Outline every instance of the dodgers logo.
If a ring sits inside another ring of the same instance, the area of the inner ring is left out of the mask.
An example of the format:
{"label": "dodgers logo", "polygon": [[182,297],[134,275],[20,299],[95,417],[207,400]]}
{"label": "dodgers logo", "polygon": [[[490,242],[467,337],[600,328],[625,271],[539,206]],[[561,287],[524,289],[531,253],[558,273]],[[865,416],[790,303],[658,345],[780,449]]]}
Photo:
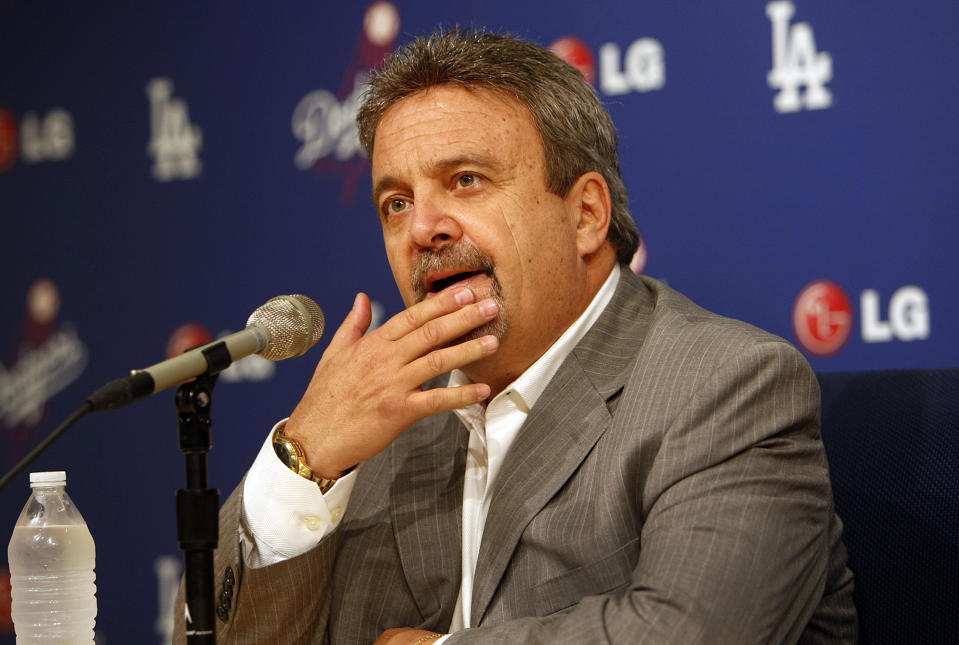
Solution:
{"label": "dodgers logo", "polygon": [[14,346],[10,364],[0,363],[0,427],[6,431],[9,451],[7,458],[11,463],[22,455],[31,435],[43,419],[47,402],[77,379],[87,365],[87,348],[72,327],[59,325],[60,293],[58,288],[50,279],[42,278],[33,282],[28,291],[26,312],[20,334]]}
{"label": "dodgers logo", "polygon": [[354,201],[360,179],[365,173],[367,163],[358,136],[355,119],[370,68],[380,64],[395,42],[399,32],[400,18],[399,11],[392,3],[381,0],[370,5],[364,15],[362,31],[353,59],[348,66],[338,93],[325,89],[317,89],[309,92],[297,103],[291,118],[292,135],[301,143],[293,157],[295,167],[302,171],[312,170],[322,174],[337,174],[343,176],[341,199],[345,204]]}
{"label": "dodgers logo", "polygon": [[[781,113],[795,112],[804,109],[823,109],[832,105],[832,95],[824,85],[832,80],[832,59],[829,53],[817,51],[812,27],[806,22],[788,24],[795,12],[795,5],[787,0],[780,0],[766,4],[766,13],[772,25],[772,51],[773,67],[767,75],[767,82],[771,88],[780,90],[774,98],[774,108]],[[805,93],[800,93],[800,86],[805,86]]]}
{"label": "dodgers logo", "polygon": [[153,78],[146,86],[146,91],[150,105],[151,138],[147,147],[147,152],[154,160],[152,171],[154,178],[158,181],[163,182],[180,179],[186,180],[199,176],[202,167],[198,154],[202,146],[202,134],[200,128],[191,122],[187,105],[183,99],[173,99],[173,83],[169,78]]}

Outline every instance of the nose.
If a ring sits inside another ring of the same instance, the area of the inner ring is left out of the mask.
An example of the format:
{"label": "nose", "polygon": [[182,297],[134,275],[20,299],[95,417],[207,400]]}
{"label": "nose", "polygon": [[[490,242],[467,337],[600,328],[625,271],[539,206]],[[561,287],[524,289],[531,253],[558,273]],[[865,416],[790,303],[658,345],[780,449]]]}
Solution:
{"label": "nose", "polygon": [[441,248],[457,241],[462,237],[463,232],[456,217],[447,207],[448,206],[443,199],[419,194],[414,203],[412,216],[409,221],[411,242],[418,248]]}

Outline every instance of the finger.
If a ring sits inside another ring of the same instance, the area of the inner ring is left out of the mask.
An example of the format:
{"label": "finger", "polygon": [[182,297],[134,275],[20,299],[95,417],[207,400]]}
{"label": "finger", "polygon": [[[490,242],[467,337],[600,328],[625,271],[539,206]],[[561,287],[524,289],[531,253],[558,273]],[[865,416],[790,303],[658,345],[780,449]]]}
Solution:
{"label": "finger", "polygon": [[454,369],[461,368],[496,352],[499,346],[499,341],[494,335],[487,335],[480,338],[467,341],[453,346],[435,350],[413,361],[403,369],[403,378],[420,385],[429,380]]}
{"label": "finger", "polygon": [[421,418],[442,412],[449,411],[484,401],[490,396],[491,390],[487,384],[481,383],[474,383],[450,388],[437,388],[414,393],[408,398],[408,409],[417,418]]}
{"label": "finger", "polygon": [[475,300],[474,294],[467,288],[463,287],[455,290],[444,291],[436,296],[424,299],[392,317],[379,328],[378,332],[390,340],[397,340],[420,328],[429,321],[441,316],[454,312],[471,303]]}
{"label": "finger", "polygon": [[372,309],[368,296],[361,292],[356,295],[352,308],[331,339],[329,347],[334,350],[354,343],[365,334],[372,320]]}
{"label": "finger", "polygon": [[495,318],[500,313],[499,306],[493,299],[488,298],[459,310],[428,321],[401,340],[397,345],[397,354],[407,362],[411,362],[436,348],[442,347]]}

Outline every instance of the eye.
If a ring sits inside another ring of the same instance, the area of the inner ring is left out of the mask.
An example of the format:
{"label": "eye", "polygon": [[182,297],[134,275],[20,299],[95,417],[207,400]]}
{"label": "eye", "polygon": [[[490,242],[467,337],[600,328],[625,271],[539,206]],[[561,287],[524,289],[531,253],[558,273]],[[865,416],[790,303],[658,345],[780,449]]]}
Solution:
{"label": "eye", "polygon": [[458,186],[466,188],[475,185],[477,179],[476,175],[468,173],[464,173],[458,177],[457,182]]}
{"label": "eye", "polygon": [[395,214],[403,212],[409,205],[409,201],[402,199],[396,198],[388,201],[385,208],[388,214]]}

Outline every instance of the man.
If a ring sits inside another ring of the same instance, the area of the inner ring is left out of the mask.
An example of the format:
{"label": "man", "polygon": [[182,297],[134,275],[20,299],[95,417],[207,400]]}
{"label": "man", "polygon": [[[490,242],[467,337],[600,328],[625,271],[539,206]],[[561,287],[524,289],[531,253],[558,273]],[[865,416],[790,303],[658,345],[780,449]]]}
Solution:
{"label": "man", "polygon": [[853,642],[857,635],[851,583],[818,428],[818,386],[807,364],[790,345],[753,327],[708,313],[655,280],[633,276],[625,267],[639,240],[627,208],[612,121],[579,73],[545,50],[510,38],[453,31],[417,41],[391,58],[376,76],[358,117],[360,136],[372,160],[373,192],[390,264],[407,309],[370,333],[370,300],[361,293],[322,357],[301,403],[267,440],[251,471],[220,511],[218,638],[228,643],[654,643]]}

